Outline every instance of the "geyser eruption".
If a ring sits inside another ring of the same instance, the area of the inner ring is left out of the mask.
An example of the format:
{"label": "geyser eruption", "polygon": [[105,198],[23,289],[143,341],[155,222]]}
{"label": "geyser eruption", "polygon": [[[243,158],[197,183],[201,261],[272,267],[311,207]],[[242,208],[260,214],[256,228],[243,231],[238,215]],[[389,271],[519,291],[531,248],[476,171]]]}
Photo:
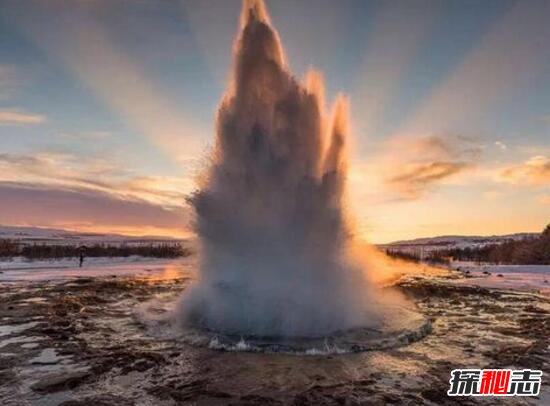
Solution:
{"label": "geyser eruption", "polygon": [[217,137],[211,164],[199,190],[190,200],[196,212],[196,229],[201,245],[200,280],[184,296],[180,304],[180,317],[184,322],[197,325],[216,332],[264,337],[316,337],[359,327],[376,325],[382,316],[376,308],[378,302],[361,269],[348,254],[353,233],[344,206],[346,174],[347,100],[339,95],[330,115],[325,113],[322,78],[318,73],[310,72],[304,84],[299,82],[288,71],[281,43],[261,0],[244,1],[240,32],[235,44],[232,80],[219,108],[217,119]]}

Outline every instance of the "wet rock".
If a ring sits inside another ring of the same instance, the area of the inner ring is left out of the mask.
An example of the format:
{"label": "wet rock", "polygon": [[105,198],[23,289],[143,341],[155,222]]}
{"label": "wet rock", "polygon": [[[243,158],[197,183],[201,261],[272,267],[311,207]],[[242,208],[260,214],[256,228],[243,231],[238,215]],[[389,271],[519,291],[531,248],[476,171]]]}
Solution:
{"label": "wet rock", "polygon": [[495,360],[491,367],[500,368],[507,366],[517,366],[534,369],[542,369],[546,362],[547,344],[542,341],[538,341],[533,344],[525,346],[504,346],[491,351],[486,352],[485,355]]}
{"label": "wet rock", "polygon": [[485,312],[490,314],[503,313],[507,313],[508,311],[507,309],[501,306],[495,304],[487,303],[483,308]]}
{"label": "wet rock", "polygon": [[58,406],[134,406],[135,402],[131,400],[114,395],[107,394],[105,395],[92,396],[76,400],[72,400],[63,402]]}
{"label": "wet rock", "polygon": [[94,282],[95,281],[91,278],[78,278],[71,282],[73,283],[81,285],[89,284]]}
{"label": "wet rock", "polygon": [[523,310],[526,312],[543,314],[547,314],[548,312],[545,310],[539,307],[537,307],[533,305],[526,305]]}
{"label": "wet rock", "polygon": [[171,381],[164,385],[155,387],[149,390],[149,393],[163,400],[171,399],[177,402],[196,402],[200,399],[205,404],[213,403],[213,400],[226,399],[233,397],[228,393],[208,388],[208,382],[203,379],[195,379],[195,380],[179,382],[177,381]]}
{"label": "wet rock", "polygon": [[155,363],[149,360],[145,359],[139,359],[133,364],[132,369],[137,370],[135,371],[143,372],[151,368],[155,365]]}
{"label": "wet rock", "polygon": [[421,395],[427,400],[434,402],[438,404],[442,404],[447,401],[449,400],[449,398],[447,394],[447,388],[439,387],[437,388],[432,388],[426,389],[421,391]]}
{"label": "wet rock", "polygon": [[433,300],[435,298],[441,298],[458,297],[463,298],[467,295],[478,295],[484,297],[498,298],[501,295],[497,292],[491,291],[488,289],[476,286],[461,286],[442,283],[437,281],[427,280],[406,280],[406,279],[396,284],[396,287],[400,288],[404,293],[415,298],[420,298],[429,297]]}
{"label": "wet rock", "polygon": [[281,402],[270,397],[263,396],[259,395],[250,394],[248,395],[242,396],[239,400],[239,405],[277,405],[282,404]]}
{"label": "wet rock", "polygon": [[32,390],[42,392],[54,392],[62,390],[75,388],[91,375],[90,371],[86,370],[82,370],[78,371],[65,371],[48,375],[31,385]]}
{"label": "wet rock", "polygon": [[401,403],[402,397],[395,394],[389,393],[386,394],[382,395],[382,398],[386,405],[387,404],[394,404]]}

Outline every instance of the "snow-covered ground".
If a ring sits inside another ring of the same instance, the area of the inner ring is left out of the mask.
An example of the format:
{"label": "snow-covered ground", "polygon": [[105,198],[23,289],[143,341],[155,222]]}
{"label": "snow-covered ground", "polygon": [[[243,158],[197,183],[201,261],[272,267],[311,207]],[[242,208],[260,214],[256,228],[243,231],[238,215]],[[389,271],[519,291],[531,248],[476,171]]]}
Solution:
{"label": "snow-covered ground", "polygon": [[78,258],[67,258],[59,260],[52,260],[30,261],[23,258],[15,258],[11,260],[0,260],[0,282],[25,281],[23,280],[35,281],[84,277],[117,276],[137,276],[156,277],[177,272],[193,272],[195,256],[173,259],[159,259],[130,256],[132,257],[101,258],[86,258],[82,269],[78,265]]}
{"label": "snow-covered ground", "polygon": [[490,288],[535,291],[539,291],[546,295],[550,295],[550,265],[495,265],[477,264],[469,262],[457,262],[452,264],[452,268],[458,268],[464,272],[469,272],[472,278],[462,279],[456,280],[455,283],[485,287]]}
{"label": "snow-covered ground", "polygon": [[[125,276],[157,275],[177,269],[181,270],[191,268],[188,264],[194,260],[190,258],[166,259],[149,258],[138,256],[101,258],[86,257],[82,268],[79,267],[79,258],[52,259],[46,260],[31,260],[23,257],[7,258],[0,258],[0,283],[5,282],[27,280],[44,280],[116,275]],[[185,240],[166,237],[146,236],[136,237],[114,234],[84,233],[58,229],[32,227],[0,226],[0,239],[11,240],[23,245],[43,244],[48,245],[93,245],[97,244],[112,245],[171,244],[183,243],[187,247],[194,247],[194,240]]]}
{"label": "snow-covered ground", "polygon": [[[194,275],[196,271],[196,255],[191,257],[172,259],[157,259],[134,256],[123,258],[86,258],[83,268],[78,268],[78,258],[68,258],[60,260],[50,260],[32,261],[22,258],[0,261],[0,282],[31,281],[41,281],[87,277],[122,276],[131,276],[161,278],[176,274]],[[473,285],[490,288],[529,291],[538,291],[546,295],[550,295],[550,265],[481,265],[469,262],[454,262],[451,267],[469,273],[469,278],[457,279],[451,282],[464,285]]]}

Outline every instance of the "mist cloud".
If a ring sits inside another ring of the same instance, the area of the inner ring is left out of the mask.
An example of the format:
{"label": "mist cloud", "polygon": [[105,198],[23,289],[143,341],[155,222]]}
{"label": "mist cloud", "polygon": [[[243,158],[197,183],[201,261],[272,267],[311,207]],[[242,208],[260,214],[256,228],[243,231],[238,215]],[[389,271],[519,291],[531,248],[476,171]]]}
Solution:
{"label": "mist cloud", "polygon": [[344,201],[347,171],[348,103],[343,96],[336,98],[331,114],[324,111],[323,82],[320,73],[311,72],[302,84],[289,72],[281,43],[261,0],[244,1],[240,33],[236,43],[231,83],[218,109],[215,151],[201,187],[191,200],[196,213],[196,232],[200,239],[201,250],[199,282],[184,293],[180,307],[180,320],[223,333],[276,337],[283,336],[317,336],[357,327],[378,325],[383,317],[377,308],[377,297],[360,267],[347,255],[353,232],[348,220]]}

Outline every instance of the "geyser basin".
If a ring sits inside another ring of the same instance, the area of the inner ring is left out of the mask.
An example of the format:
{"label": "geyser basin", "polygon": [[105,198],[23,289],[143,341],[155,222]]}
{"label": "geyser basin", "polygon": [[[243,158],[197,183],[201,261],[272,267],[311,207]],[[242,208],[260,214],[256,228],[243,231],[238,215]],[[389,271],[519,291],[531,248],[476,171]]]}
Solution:
{"label": "geyser basin", "polygon": [[336,332],[323,337],[261,337],[232,334],[227,335],[197,327],[186,327],[179,338],[190,344],[207,347],[218,350],[279,353],[303,355],[321,355],[354,353],[366,351],[381,350],[402,346],[418,341],[431,332],[432,328],[431,320],[414,311],[401,307],[391,309],[392,317],[377,328],[359,328]]}

